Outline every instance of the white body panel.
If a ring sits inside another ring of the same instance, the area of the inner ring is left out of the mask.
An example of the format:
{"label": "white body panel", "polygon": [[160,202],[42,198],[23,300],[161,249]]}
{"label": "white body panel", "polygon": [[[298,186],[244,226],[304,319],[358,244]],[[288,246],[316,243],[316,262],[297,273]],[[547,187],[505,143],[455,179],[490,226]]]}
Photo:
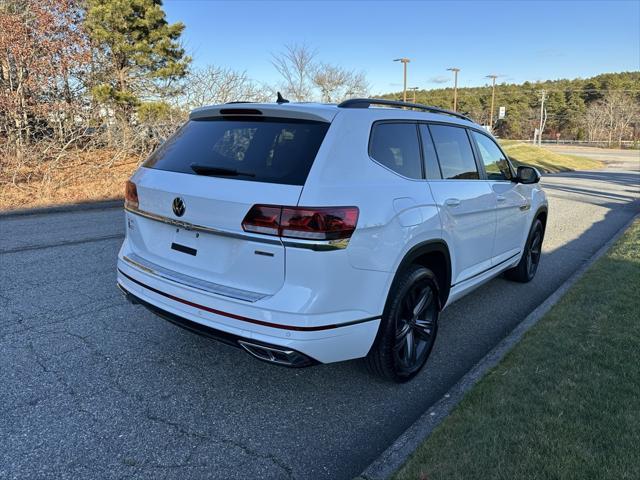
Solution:
{"label": "white body panel", "polygon": [[[155,263],[182,273],[205,278],[209,281],[240,289],[271,295],[282,287],[285,274],[284,248],[279,241],[269,244],[202,232],[191,231],[135,215],[129,215],[128,232],[131,248],[135,253]],[[288,185],[280,185],[221,178],[207,177],[150,169],[142,167],[131,178],[137,184],[140,201],[139,210],[164,217],[175,217],[171,209],[173,198],[182,197],[188,208],[179,220],[193,224],[201,224],[226,232],[245,235],[240,225],[247,211],[254,203],[295,204],[303,187]],[[197,257],[185,254],[170,248],[173,243],[196,249],[198,253]],[[274,256],[254,255],[256,248]]]}
{"label": "white body panel", "polygon": [[455,253],[455,257],[452,263],[452,272],[451,279],[453,286],[491,267],[493,250],[496,233],[496,219],[495,198],[487,182],[475,180],[437,180],[430,182],[432,192],[439,210],[444,240],[451,246]]}
{"label": "white body panel", "polygon": [[498,264],[519,253],[528,233],[528,227],[530,223],[530,215],[532,186],[517,184],[507,181],[487,181],[495,198],[496,212],[496,231],[499,232],[494,241],[493,252],[494,263]]}
{"label": "white body panel", "polygon": [[[405,178],[373,160],[367,152],[372,125],[378,120],[437,121],[477,129],[476,124],[440,115],[394,109],[342,109],[334,106],[298,104],[278,105],[242,104],[203,108],[192,113],[194,118],[219,115],[222,108],[258,108],[266,115],[332,122],[303,186],[287,185],[202,176],[142,168],[131,178],[137,185],[141,211],[172,222],[185,222],[186,227],[127,211],[127,235],[119,254],[118,283],[131,294],[167,312],[238,337],[290,348],[323,363],[365,357],[374,341],[393,280],[406,254],[426,242],[439,241],[449,249],[451,280],[447,305],[496,275],[518,263],[532,223],[540,208],[546,208],[546,199],[538,184],[524,185],[506,181],[470,180],[419,180]],[[288,242],[277,237],[244,232],[240,223],[253,204],[318,207],[329,206],[357,206],[360,211],[356,229],[345,248],[326,251],[303,248],[315,242]],[[135,265],[130,258],[147,260],[161,272],[176,272],[174,279]],[[176,218],[172,211],[172,199],[180,196],[188,206],[183,218]],[[173,242],[198,250],[196,257],[169,248]],[[205,227],[199,232],[188,225]]]}

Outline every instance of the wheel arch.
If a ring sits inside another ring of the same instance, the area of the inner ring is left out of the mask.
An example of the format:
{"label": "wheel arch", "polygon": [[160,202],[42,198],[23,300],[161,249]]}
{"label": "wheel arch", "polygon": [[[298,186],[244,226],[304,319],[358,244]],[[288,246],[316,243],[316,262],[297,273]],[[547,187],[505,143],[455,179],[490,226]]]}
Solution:
{"label": "wheel arch", "polygon": [[423,266],[432,270],[438,280],[440,309],[442,309],[446,303],[450,292],[452,271],[451,264],[451,258],[448,245],[444,240],[430,240],[421,243],[411,248],[405,255],[399,264],[388,292],[392,291],[401,273],[408,266],[415,263]]}
{"label": "wheel arch", "polygon": [[538,219],[541,221],[543,228],[543,240],[546,230],[547,221],[548,213],[548,207],[545,205],[541,205],[537,210],[533,218],[533,222],[534,221]]}

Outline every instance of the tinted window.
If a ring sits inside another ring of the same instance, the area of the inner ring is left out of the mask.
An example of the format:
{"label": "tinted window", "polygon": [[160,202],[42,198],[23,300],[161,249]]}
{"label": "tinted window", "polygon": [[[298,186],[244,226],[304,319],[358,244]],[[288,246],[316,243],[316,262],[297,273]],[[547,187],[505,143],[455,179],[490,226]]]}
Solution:
{"label": "tinted window", "polygon": [[491,138],[478,132],[472,131],[472,134],[477,144],[487,175],[488,179],[493,180],[511,180],[511,173],[508,161],[503,153]]}
{"label": "tinted window", "polygon": [[422,170],[417,129],[416,124],[394,123],[379,123],[374,125],[371,136],[370,147],[370,156],[378,162],[392,170],[406,177],[420,179],[422,178]]}
{"label": "tinted window", "polygon": [[423,156],[425,161],[426,173],[427,179],[440,179],[442,178],[435,150],[428,126],[421,123],[420,128],[423,150]]}
{"label": "tinted window", "polygon": [[472,148],[465,129],[461,128],[439,125],[429,125],[438,156],[443,178],[448,179],[480,179],[474,158]]}
{"label": "tinted window", "polygon": [[329,123],[255,117],[250,119],[228,119],[220,118],[191,120],[149,157],[143,166],[147,167],[183,173],[195,174],[192,164],[204,167],[203,172],[208,167],[236,171],[238,175],[227,175],[220,172],[213,172],[217,176],[262,182],[303,185],[328,128]]}

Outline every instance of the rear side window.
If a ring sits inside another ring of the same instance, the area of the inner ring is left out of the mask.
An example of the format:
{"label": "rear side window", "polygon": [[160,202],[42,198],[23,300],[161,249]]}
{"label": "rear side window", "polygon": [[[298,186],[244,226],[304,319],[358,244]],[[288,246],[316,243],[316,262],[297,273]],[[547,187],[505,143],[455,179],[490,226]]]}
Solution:
{"label": "rear side window", "polygon": [[486,171],[487,176],[489,180],[510,180],[512,176],[508,161],[500,149],[492,139],[485,135],[475,131],[471,131],[475,140]]}
{"label": "rear side window", "polygon": [[422,142],[423,152],[427,177],[427,179],[440,179],[442,178],[440,170],[434,145],[429,131],[429,127],[425,124],[420,124],[420,130]]}
{"label": "rear side window", "polygon": [[190,120],[172,137],[150,156],[144,164],[145,167],[182,173],[207,175],[253,181],[297,185],[303,185],[329,126],[329,123],[277,118],[217,118]]}
{"label": "rear side window", "polygon": [[369,149],[370,156],[379,163],[405,177],[417,179],[423,179],[419,144],[416,123],[375,123],[372,130]]}
{"label": "rear side window", "polygon": [[440,125],[429,125],[431,131],[441,170],[444,179],[480,179],[480,177],[474,157],[471,145],[465,128]]}

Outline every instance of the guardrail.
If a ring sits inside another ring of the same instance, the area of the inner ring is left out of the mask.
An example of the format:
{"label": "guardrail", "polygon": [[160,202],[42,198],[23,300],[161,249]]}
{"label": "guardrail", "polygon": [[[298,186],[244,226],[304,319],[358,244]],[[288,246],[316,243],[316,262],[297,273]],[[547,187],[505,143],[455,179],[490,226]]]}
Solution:
{"label": "guardrail", "polygon": [[[606,141],[597,141],[575,140],[556,140],[548,139],[541,142],[544,145],[560,145],[583,146],[606,148],[623,148],[627,149],[640,148],[640,140],[633,141],[631,140],[624,140],[620,142],[613,142],[610,144]],[[504,139],[507,140],[526,143],[533,143],[533,139]]]}

